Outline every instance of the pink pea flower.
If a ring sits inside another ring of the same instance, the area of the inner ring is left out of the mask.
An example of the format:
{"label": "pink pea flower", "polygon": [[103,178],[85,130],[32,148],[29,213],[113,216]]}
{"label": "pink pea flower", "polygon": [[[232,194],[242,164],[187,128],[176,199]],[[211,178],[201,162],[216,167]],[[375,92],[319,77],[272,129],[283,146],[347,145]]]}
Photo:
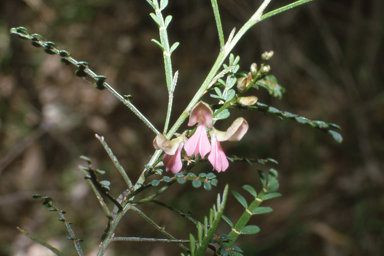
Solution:
{"label": "pink pea flower", "polygon": [[162,160],[164,164],[165,168],[166,171],[170,170],[175,174],[179,172],[182,168],[183,165],[181,159],[181,154],[184,143],[186,139],[184,135],[177,135],[178,137],[172,140],[168,140],[164,135],[160,134],[155,137],[155,138],[153,142],[154,147],[158,150],[160,149],[164,151],[165,153]]}
{"label": "pink pea flower", "polygon": [[220,141],[240,141],[247,131],[249,127],[248,123],[244,118],[240,117],[241,118],[237,118],[227,130],[226,132],[219,131],[214,128],[210,131],[211,140],[212,146],[211,152],[208,157],[208,159],[212,165],[214,169],[220,172],[224,171],[229,167],[229,163],[223,150],[220,144]]}
{"label": "pink pea flower", "polygon": [[224,171],[228,168],[229,164],[229,163],[225,154],[221,146],[214,133],[211,134],[211,139],[212,147],[211,152],[208,157],[208,159],[212,165],[214,169],[215,169],[219,172]]}
{"label": "pink pea flower", "polygon": [[162,160],[164,164],[165,168],[166,171],[170,170],[175,174],[179,172],[182,168],[181,153],[183,146],[184,143],[180,143],[180,144],[175,154],[173,155],[169,155],[165,153]]}
{"label": "pink pea flower", "polygon": [[195,132],[188,140],[184,145],[184,149],[189,157],[190,156],[195,155],[195,158],[199,153],[202,159],[211,151],[211,146],[207,134],[206,128],[212,128],[212,111],[210,107],[204,102],[201,101],[195,105],[191,112],[188,124],[188,126],[192,126],[198,123],[198,126]]}

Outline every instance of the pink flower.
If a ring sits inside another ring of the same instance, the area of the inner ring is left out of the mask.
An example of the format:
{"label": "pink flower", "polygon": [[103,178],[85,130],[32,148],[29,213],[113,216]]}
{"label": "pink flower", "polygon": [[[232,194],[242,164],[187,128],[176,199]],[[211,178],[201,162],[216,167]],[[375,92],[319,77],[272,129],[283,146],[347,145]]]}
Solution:
{"label": "pink flower", "polygon": [[195,132],[184,145],[184,149],[189,157],[190,156],[195,155],[195,158],[199,153],[203,159],[211,150],[211,146],[208,139],[206,128],[212,128],[212,111],[208,105],[201,101],[195,105],[191,112],[188,124],[188,126],[192,126],[198,123],[198,126]]}
{"label": "pink flower", "polygon": [[178,137],[172,140],[167,139],[163,134],[158,134],[155,138],[153,142],[155,149],[159,150],[159,149],[163,150],[165,154],[164,155],[162,160],[164,164],[165,168],[166,171],[170,170],[175,174],[179,172],[182,168],[183,165],[181,159],[181,154],[184,143],[186,139],[184,134],[180,135],[175,135]]}
{"label": "pink flower", "polygon": [[225,171],[228,167],[229,163],[225,154],[221,146],[214,133],[211,134],[211,139],[212,147],[211,152],[208,157],[208,159],[212,165],[214,169],[215,169],[219,172]]}
{"label": "pink flower", "polygon": [[167,155],[169,154],[165,153],[162,160],[164,164],[165,168],[166,171],[170,170],[175,174],[179,172],[182,168],[181,153],[183,145],[181,142],[175,154],[173,155]]}
{"label": "pink flower", "polygon": [[228,168],[229,164],[225,154],[220,144],[220,141],[237,141],[241,140],[243,136],[244,136],[248,129],[248,124],[244,118],[240,117],[241,118],[237,118],[227,130],[226,132],[219,131],[214,128],[210,131],[211,140],[212,146],[211,152],[208,157],[208,159],[212,165],[214,169],[215,169],[219,172],[225,171]]}

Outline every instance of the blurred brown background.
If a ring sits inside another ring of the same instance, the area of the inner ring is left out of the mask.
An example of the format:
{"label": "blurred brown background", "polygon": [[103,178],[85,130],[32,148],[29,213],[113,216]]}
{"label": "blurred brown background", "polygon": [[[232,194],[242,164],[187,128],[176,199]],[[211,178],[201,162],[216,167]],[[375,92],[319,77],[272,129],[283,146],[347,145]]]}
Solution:
{"label": "blurred brown background", "polygon": [[[136,180],[153,151],[152,142],[154,135],[138,118],[108,92],[94,89],[89,79],[76,78],[73,66],[61,66],[58,56],[51,56],[9,32],[10,27],[25,26],[32,33],[37,33],[56,43],[59,49],[68,50],[77,61],[87,61],[96,73],[107,76],[107,81],[121,93],[133,95],[133,102],[159,130],[163,128],[167,99],[161,52],[150,40],[158,37],[158,29],[150,17],[151,7],[143,0],[65,0],[1,0],[0,5],[0,255],[52,255],[49,251],[20,234],[16,229],[18,225],[70,255],[76,255],[72,243],[64,239],[67,231],[56,215],[43,208],[40,201],[31,199],[32,194],[39,193],[53,197],[58,207],[65,210],[78,237],[85,239],[83,247],[87,255],[94,255],[107,220],[77,166],[84,163],[77,156],[84,155],[92,158],[96,167],[107,170],[106,178],[112,182],[112,194],[116,195],[126,187],[94,134],[102,134],[132,179]],[[242,142],[222,144],[227,153],[259,158],[272,157],[278,161],[282,197],[265,203],[274,209],[274,213],[252,217],[251,224],[260,226],[261,232],[256,235],[242,237],[237,244],[249,255],[357,255],[384,255],[384,176],[383,172],[384,138],[384,53],[383,45],[384,3],[380,0],[342,0],[338,1],[315,1],[259,23],[240,42],[234,53],[240,55],[241,70],[247,71],[252,62],[260,62],[261,52],[274,50],[275,55],[270,62],[271,72],[287,90],[282,101],[272,98],[263,88],[256,92],[260,102],[313,119],[336,123],[343,128],[344,143],[338,145],[329,135],[289,120],[280,121],[275,117],[256,113],[232,112],[231,120],[240,114],[250,122],[250,130]],[[164,14],[174,16],[168,30],[171,43],[179,41],[181,46],[172,54],[174,70],[181,71],[175,94],[173,122],[181,112],[207,74],[219,51],[214,19],[209,0],[171,1]],[[256,170],[266,166],[234,164],[225,173],[219,174],[219,185],[209,192],[186,185],[175,185],[158,199],[186,211],[190,210],[201,220],[228,181],[230,188],[246,195],[240,187],[244,184],[258,184]],[[234,27],[240,28],[242,24],[262,2],[250,0],[220,0],[220,5],[225,35]],[[110,245],[108,255],[181,255],[176,245],[120,242]],[[146,205],[139,208],[177,237],[187,238],[186,230],[193,230],[192,226],[173,213],[154,205]],[[118,236],[162,237],[135,214],[128,213],[116,232]],[[243,211],[231,194],[225,216],[235,221]],[[285,5],[292,1],[280,0],[271,3],[267,11]],[[211,167],[202,165],[195,172],[209,172]],[[223,223],[218,233],[228,233],[230,228]]]}

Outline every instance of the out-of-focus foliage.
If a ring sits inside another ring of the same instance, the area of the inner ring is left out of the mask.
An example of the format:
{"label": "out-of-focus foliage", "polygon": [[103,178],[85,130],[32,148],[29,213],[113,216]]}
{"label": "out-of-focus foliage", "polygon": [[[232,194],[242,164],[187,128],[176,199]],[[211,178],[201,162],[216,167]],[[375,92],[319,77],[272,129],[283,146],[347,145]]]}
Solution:
{"label": "out-of-focus foliage", "polygon": [[[158,38],[157,28],[148,14],[151,10],[146,1],[101,0],[97,1],[29,0],[24,1],[2,0],[0,6],[0,255],[42,255],[46,250],[20,234],[15,227],[20,226],[68,254],[74,253],[70,241],[65,241],[66,229],[30,197],[37,193],[53,197],[58,207],[65,209],[77,236],[84,239],[84,249],[89,255],[96,248],[106,224],[105,218],[82,175],[77,169],[81,153],[91,157],[95,168],[106,170],[105,178],[113,184],[111,194],[124,184],[94,133],[103,136],[133,180],[137,178],[152,153],[153,133],[108,92],[93,89],[92,81],[76,77],[73,67],[61,65],[57,57],[48,55],[9,33],[11,27],[23,26],[55,42],[59,48],[68,50],[76,59],[87,61],[92,69],[105,76],[120,93],[133,95],[132,101],[158,129],[163,126],[167,102],[167,95],[161,53],[151,39]],[[241,56],[240,69],[247,69],[252,62],[260,62],[261,52],[273,50],[275,54],[269,63],[278,81],[286,90],[282,101],[275,99],[265,90],[256,91],[260,102],[315,120],[337,123],[343,128],[344,143],[336,144],[330,136],[288,120],[282,122],[274,117],[256,112],[244,113],[251,127],[244,141],[228,146],[227,151],[251,158],[273,158],[279,161],[280,192],[283,196],[266,204],[275,210],[271,213],[253,218],[249,224],[259,226],[261,230],[257,235],[247,237],[240,246],[246,255],[382,255],[384,251],[384,203],[383,174],[384,134],[383,45],[384,3],[380,0],[316,1],[261,22],[240,43],[234,53]],[[179,41],[180,45],[173,54],[174,69],[181,71],[175,94],[173,121],[181,112],[212,64],[219,50],[214,19],[209,1],[169,1],[168,11],[174,18],[168,29],[171,41]],[[271,166],[233,162],[231,169],[221,174],[220,183],[209,191],[177,185],[161,197],[187,212],[196,208],[209,209],[227,180],[239,185],[229,189],[240,191],[243,184],[257,181],[257,169]],[[260,1],[243,0],[239,1],[219,0],[226,35],[251,15]],[[132,250],[139,255],[177,255],[179,249],[173,245],[128,243],[118,242],[108,249],[115,255],[125,255]],[[119,236],[141,236],[156,237],[157,233],[135,215],[129,215],[121,224]],[[150,205],[142,208],[161,225],[166,225],[178,217],[173,212]],[[190,227],[181,218],[179,224],[168,228],[176,237]],[[229,196],[225,216],[237,216],[242,213],[229,206],[239,203]],[[271,10],[290,1],[272,1]],[[209,165],[196,172],[211,172]],[[199,219],[206,211],[192,213]],[[203,194],[208,203],[200,203]]]}

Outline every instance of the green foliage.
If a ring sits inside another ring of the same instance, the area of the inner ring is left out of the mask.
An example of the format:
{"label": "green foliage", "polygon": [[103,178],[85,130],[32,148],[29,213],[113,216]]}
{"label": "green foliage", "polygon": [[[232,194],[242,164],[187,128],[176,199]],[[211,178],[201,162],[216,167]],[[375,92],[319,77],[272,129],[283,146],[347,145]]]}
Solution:
{"label": "green foliage", "polygon": [[[79,256],[83,256],[83,252],[81,248],[80,244],[83,240],[76,237],[70,225],[71,223],[67,221],[65,215],[65,211],[61,210],[53,204],[53,201],[51,197],[44,196],[39,194],[34,194],[32,197],[35,199],[43,199],[43,201],[42,205],[50,211],[57,212],[57,214],[61,217],[57,220],[64,223],[70,236],[67,236],[66,239],[69,240],[73,241],[74,244],[76,249]],[[36,238],[32,235],[25,231],[21,229],[18,230],[23,233],[36,242],[44,246],[49,249],[57,255],[65,255],[57,249],[46,243]]]}
{"label": "green foliage", "polygon": [[[197,228],[198,237],[195,243],[191,244],[191,256],[200,256],[204,255],[206,249],[214,236],[215,231],[217,228],[221,219],[225,206],[227,198],[228,189],[228,185],[226,185],[223,194],[222,199],[218,193],[216,206],[214,205],[210,210],[209,218],[207,217],[204,218],[204,225],[198,221]],[[190,241],[195,240],[192,234],[190,234]]]}
{"label": "green foliage", "polygon": [[[155,151],[136,183],[132,184],[126,173],[102,137],[96,135],[118,170],[126,183],[127,187],[116,200],[110,193],[110,181],[106,180],[98,181],[98,175],[102,175],[106,172],[92,167],[90,158],[84,156],[80,158],[88,163],[88,167],[78,167],[85,175],[106,215],[108,222],[102,238],[98,255],[103,255],[110,242],[115,241],[147,241],[158,242],[162,239],[128,238],[115,238],[115,230],[120,220],[128,210],[134,211],[158,231],[167,237],[164,241],[177,243],[184,250],[194,256],[203,255],[210,244],[218,244],[219,248],[214,254],[219,255],[242,255],[243,251],[239,248],[232,245],[240,235],[251,235],[259,232],[260,228],[254,225],[247,225],[251,216],[268,213],[273,210],[269,207],[260,207],[261,202],[280,196],[277,192],[279,186],[277,170],[271,168],[266,176],[264,172],[258,171],[263,188],[259,193],[250,185],[244,185],[243,189],[254,197],[253,201],[249,203],[239,192],[232,191],[233,196],[241,204],[245,211],[235,224],[223,214],[227,198],[228,185],[226,185],[222,198],[218,195],[216,204],[210,210],[203,222],[194,221],[190,215],[154,199],[175,183],[184,184],[189,180],[194,188],[198,188],[202,186],[208,191],[219,182],[215,173],[202,173],[198,175],[187,171],[202,160],[198,158],[185,169],[171,177],[165,176],[146,183],[146,178],[153,174],[163,175],[157,164],[161,161],[162,150]],[[263,18],[262,13],[270,1],[266,0],[237,34],[233,29],[226,44],[224,44],[224,37],[216,0],[211,0],[217,25],[221,50],[217,60],[209,74],[185,110],[168,132],[168,126],[172,107],[173,93],[177,82],[178,72],[173,75],[171,60],[171,55],[179,45],[177,41],[169,47],[167,29],[172,20],[172,16],[168,16],[164,19],[161,12],[168,4],[168,0],[146,0],[156,12],[149,14],[159,28],[160,40],[151,39],[163,52],[164,64],[169,100],[163,135],[169,140],[188,116],[191,108],[198,102],[207,90],[214,91],[210,96],[218,101],[214,114],[215,120],[227,119],[230,115],[229,109],[234,108],[241,110],[254,110],[274,115],[281,119],[285,118],[293,120],[330,133],[337,142],[343,141],[341,135],[332,129],[341,129],[337,125],[320,121],[315,121],[259,103],[254,106],[240,106],[236,100],[252,87],[258,88],[262,87],[268,90],[271,95],[280,99],[285,89],[278,84],[276,77],[268,74],[270,66],[264,64],[272,57],[273,52],[263,53],[261,67],[258,71],[255,63],[251,65],[251,70],[247,73],[237,73],[239,69],[239,56],[235,57],[230,52],[246,31]],[[31,40],[33,46],[43,48],[46,53],[59,55],[63,63],[76,65],[75,76],[84,77],[88,76],[95,80],[94,87],[99,90],[106,88],[128,107],[156,134],[161,134],[130,102],[131,97],[120,96],[106,81],[106,77],[93,73],[86,61],[76,61],[69,52],[57,49],[55,43],[48,41],[44,41],[43,37],[37,34],[30,35],[28,30],[24,27],[12,28],[11,33],[17,34],[22,38]],[[196,224],[197,230],[197,239],[191,233],[189,237],[190,249],[182,244],[186,241],[176,239],[137,208],[137,204],[152,202],[165,207],[177,213]],[[64,216],[65,212],[58,209],[53,204],[51,198],[35,194],[34,198],[43,198],[43,206],[59,213],[59,221],[64,222],[70,234],[67,239],[74,242],[79,254],[83,255],[79,245],[80,239],[76,238]],[[244,161],[251,165],[255,162],[262,164],[269,162],[277,164],[276,160],[270,158],[264,159],[256,159],[232,156],[227,159],[232,162]],[[227,234],[215,235],[221,218],[231,227],[231,232]],[[156,193],[139,201],[135,199],[136,195],[148,188],[158,187]],[[113,202],[115,208],[111,211],[104,201],[103,196]],[[246,84],[245,88],[234,87],[246,76]],[[57,254],[62,254],[50,246],[41,243]],[[279,10],[266,14],[270,17],[280,12]],[[298,1],[290,7],[296,6],[308,1]],[[229,65],[222,64],[229,55]]]}
{"label": "green foliage", "polygon": [[282,95],[285,91],[285,88],[278,84],[276,77],[272,75],[266,75],[264,78],[256,82],[254,86],[257,88],[256,86],[264,87],[264,88],[268,90],[268,91],[271,95],[280,99],[282,99]]}
{"label": "green foliage", "polygon": [[151,181],[150,184],[153,186],[157,186],[161,184],[162,183],[172,183],[176,181],[180,184],[183,184],[187,182],[187,181],[191,181],[194,188],[198,188],[202,186],[203,185],[204,189],[207,190],[211,190],[212,186],[217,186],[218,180],[217,181],[217,176],[213,173],[212,172],[207,174],[205,173],[201,173],[197,176],[196,174],[190,172],[185,175],[182,173],[178,173],[173,176],[175,177],[163,176],[163,178],[159,180],[156,179]]}
{"label": "green foliage", "polygon": [[336,129],[341,130],[340,126],[332,123],[326,123],[322,121],[311,120],[307,118],[293,114],[289,112],[279,110],[275,108],[262,103],[257,102],[255,106],[248,106],[244,107],[239,105],[228,107],[233,108],[243,110],[243,109],[262,112],[262,113],[275,115],[277,117],[281,120],[285,119],[284,118],[288,119],[293,120],[299,123],[308,125],[312,127],[331,134],[333,138],[334,138],[336,142],[341,143],[342,141],[342,136],[337,132],[330,129]]}

